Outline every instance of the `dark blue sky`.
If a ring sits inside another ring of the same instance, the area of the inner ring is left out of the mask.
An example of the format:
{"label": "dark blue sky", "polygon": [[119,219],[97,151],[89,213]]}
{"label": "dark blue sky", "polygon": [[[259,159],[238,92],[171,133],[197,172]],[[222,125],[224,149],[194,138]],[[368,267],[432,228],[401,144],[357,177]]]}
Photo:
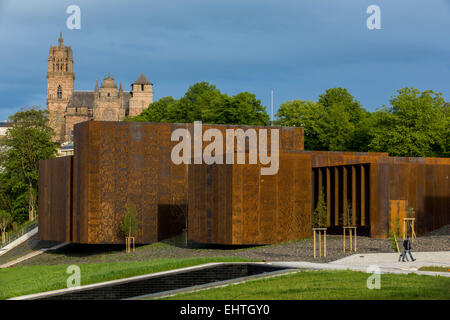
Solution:
{"label": "dark blue sky", "polygon": [[[275,90],[275,107],[287,100],[296,99],[316,100],[325,89],[337,86],[345,87],[370,111],[389,102],[390,97],[401,87],[414,86],[422,90],[432,89],[443,93],[446,100],[450,101],[450,5],[449,0],[264,0],[226,0],[76,1],[44,1],[0,0],[0,121],[25,106],[46,104],[46,71],[49,45],[56,45],[59,32],[63,32],[65,43],[73,48],[76,75],[75,90],[93,90],[96,79],[102,80],[105,74],[110,73],[127,88],[143,72],[154,85],[156,99],[171,95],[178,98],[183,95],[189,86],[198,81],[209,81],[228,94],[246,91],[255,93],[270,110],[270,89]],[[366,26],[366,8],[374,3],[381,7],[382,30],[368,30]],[[81,30],[67,30],[66,25],[66,9],[71,3],[81,7]]]}

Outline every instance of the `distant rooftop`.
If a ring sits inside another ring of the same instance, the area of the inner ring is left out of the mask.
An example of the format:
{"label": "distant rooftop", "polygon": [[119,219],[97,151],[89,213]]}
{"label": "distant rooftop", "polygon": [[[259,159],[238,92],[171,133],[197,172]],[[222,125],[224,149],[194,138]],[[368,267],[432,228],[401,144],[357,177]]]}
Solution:
{"label": "distant rooftop", "polygon": [[141,73],[138,78],[133,84],[136,84],[153,85],[145,76],[145,75]]}

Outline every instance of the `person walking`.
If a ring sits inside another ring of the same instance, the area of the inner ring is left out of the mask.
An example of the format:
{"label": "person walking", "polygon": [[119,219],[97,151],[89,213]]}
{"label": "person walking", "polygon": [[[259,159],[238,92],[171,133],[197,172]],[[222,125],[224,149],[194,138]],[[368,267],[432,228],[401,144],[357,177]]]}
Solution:
{"label": "person walking", "polygon": [[[405,257],[408,262],[407,253],[408,253],[412,261],[413,261],[417,260],[413,258],[411,251],[411,242],[408,235],[407,235],[403,242],[403,247],[404,249],[401,256],[402,260],[402,262],[405,262]],[[400,261],[400,258],[399,259]]]}
{"label": "person walking", "polygon": [[408,261],[409,261],[406,255],[406,249],[403,248],[403,249],[399,256],[398,262],[403,261],[401,262],[405,262],[405,258],[407,262]]}

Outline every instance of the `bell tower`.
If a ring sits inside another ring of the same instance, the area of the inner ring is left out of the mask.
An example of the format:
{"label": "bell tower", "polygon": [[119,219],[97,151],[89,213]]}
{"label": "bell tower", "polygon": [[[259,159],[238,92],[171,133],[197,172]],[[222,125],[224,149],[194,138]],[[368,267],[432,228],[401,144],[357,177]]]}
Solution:
{"label": "bell tower", "polygon": [[65,132],[65,127],[64,114],[66,107],[72,96],[74,89],[74,82],[75,76],[73,70],[73,61],[72,48],[69,46],[64,46],[62,35],[62,33],[60,33],[57,46],[50,46],[49,52],[47,78],[47,107],[49,119],[49,125],[54,129],[56,134],[55,138],[55,142],[61,143],[64,142]]}
{"label": "bell tower", "polygon": [[153,84],[146,78],[144,74],[140,74],[138,78],[132,85],[132,90],[131,92],[132,96],[129,101],[129,116],[137,116],[153,102],[153,95],[154,93],[153,88]]}

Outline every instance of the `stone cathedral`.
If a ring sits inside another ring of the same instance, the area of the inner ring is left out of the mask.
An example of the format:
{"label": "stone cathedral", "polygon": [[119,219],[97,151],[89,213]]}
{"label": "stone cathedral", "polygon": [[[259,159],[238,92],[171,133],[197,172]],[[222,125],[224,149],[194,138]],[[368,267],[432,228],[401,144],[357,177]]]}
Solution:
{"label": "stone cathedral", "polygon": [[77,123],[90,120],[117,121],[123,120],[125,116],[134,116],[139,114],[153,102],[153,85],[142,73],[132,85],[131,91],[124,91],[121,82],[119,90],[112,75],[105,76],[100,86],[97,79],[94,91],[74,91],[74,82],[75,78],[72,48],[64,45],[61,33],[56,46],[50,46],[48,62],[47,83],[47,107],[49,119],[49,125],[55,130],[56,136],[55,141],[61,144],[73,140],[73,126]]}

